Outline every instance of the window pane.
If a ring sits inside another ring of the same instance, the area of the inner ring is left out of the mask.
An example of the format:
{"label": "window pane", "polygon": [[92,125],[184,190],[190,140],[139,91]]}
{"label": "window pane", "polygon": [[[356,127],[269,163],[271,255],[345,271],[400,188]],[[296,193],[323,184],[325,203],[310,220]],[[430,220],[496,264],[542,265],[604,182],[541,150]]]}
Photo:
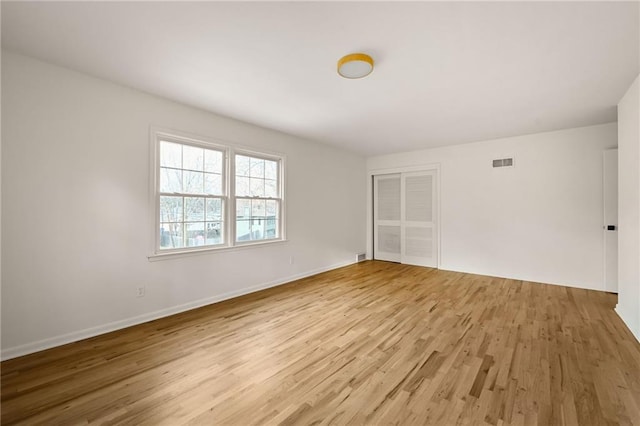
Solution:
{"label": "window pane", "polygon": [[249,219],[251,215],[251,200],[243,199],[240,199],[236,200],[236,217],[239,219]]}
{"label": "window pane", "polygon": [[184,171],[183,174],[183,184],[184,192],[191,193],[202,194],[204,190],[204,173],[200,172]]}
{"label": "window pane", "polygon": [[278,224],[279,223],[277,219],[269,218],[267,218],[265,224],[265,238],[267,239],[278,238],[279,235]]}
{"label": "window pane", "polygon": [[266,239],[279,238],[279,202],[275,200],[266,200],[266,213],[265,211],[266,220],[264,230],[264,234]]}
{"label": "window pane", "polygon": [[265,180],[265,195],[266,197],[275,198],[278,196],[277,183],[275,180]]}
{"label": "window pane", "polygon": [[251,196],[256,197],[265,197],[264,180],[262,179],[254,178],[250,178],[250,188]]}
{"label": "window pane", "polygon": [[264,229],[266,220],[263,218],[253,218],[251,222],[251,240],[258,240],[265,239],[265,234]]}
{"label": "window pane", "polygon": [[263,200],[252,200],[251,202],[252,208],[252,212],[251,214],[252,218],[259,217],[264,217],[265,215],[265,201]]}
{"label": "window pane", "polygon": [[247,177],[236,177],[236,196],[249,196],[251,195],[250,191],[250,187],[249,178]]}
{"label": "window pane", "polygon": [[160,196],[160,222],[183,222],[183,201],[182,197],[178,197]]}
{"label": "window pane", "polygon": [[183,223],[161,223],[160,234],[160,246],[162,249],[179,248],[183,247]]}
{"label": "window pane", "polygon": [[222,174],[222,159],[223,153],[218,151],[210,150],[205,150],[205,160],[204,171],[212,173]]}
{"label": "window pane", "polygon": [[203,246],[205,243],[205,224],[202,222],[198,222],[196,223],[185,223],[186,239],[186,247]]}
{"label": "window pane", "polygon": [[278,162],[275,161],[265,160],[265,177],[268,179],[278,180]]}
{"label": "window pane", "polygon": [[204,150],[205,149],[186,145],[183,145],[183,163],[182,168],[185,169],[200,171],[204,170],[203,160],[204,162]]}
{"label": "window pane", "polygon": [[204,221],[204,203],[205,199],[198,197],[185,197],[185,222],[192,221]]}
{"label": "window pane", "polygon": [[182,171],[174,169],[160,168],[160,192],[166,192],[171,193],[178,192],[182,192]]}
{"label": "window pane", "polygon": [[269,218],[277,218],[278,216],[278,201],[272,200],[267,200],[266,203],[266,207],[265,216]]}
{"label": "window pane", "polygon": [[250,165],[250,161],[249,157],[244,156],[240,155],[236,155],[236,165],[235,172],[236,176],[249,176]]}
{"label": "window pane", "polygon": [[251,220],[236,220],[236,241],[247,241],[251,240]]}
{"label": "window pane", "polygon": [[161,141],[160,144],[160,165],[165,167],[180,168],[182,167],[182,145],[169,142]]}
{"label": "window pane", "polygon": [[206,213],[206,220],[211,221],[213,220],[218,221],[222,220],[222,199],[207,199],[206,202],[207,206]]}
{"label": "window pane", "polygon": [[223,243],[223,228],[221,222],[206,222],[206,244],[209,245],[219,244]]}
{"label": "window pane", "polygon": [[204,182],[205,186],[204,190],[206,194],[217,195],[222,195],[222,179],[221,175],[217,174],[205,173],[204,176],[205,181]]}
{"label": "window pane", "polygon": [[251,177],[255,177],[264,178],[265,162],[265,160],[250,157],[250,175]]}

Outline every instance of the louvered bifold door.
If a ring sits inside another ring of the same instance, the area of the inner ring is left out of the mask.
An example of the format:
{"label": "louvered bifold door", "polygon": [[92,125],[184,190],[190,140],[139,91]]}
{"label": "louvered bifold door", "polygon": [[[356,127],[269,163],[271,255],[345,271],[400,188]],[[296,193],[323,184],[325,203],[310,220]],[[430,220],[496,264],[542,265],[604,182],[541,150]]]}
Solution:
{"label": "louvered bifold door", "polygon": [[437,218],[436,199],[436,173],[434,170],[406,173],[401,174],[401,200],[400,204],[401,214],[401,262],[407,264],[431,267],[437,267],[437,231],[436,222]]}
{"label": "louvered bifold door", "polygon": [[388,175],[378,175],[374,177],[374,258],[381,260],[401,262],[401,174],[390,174]]}

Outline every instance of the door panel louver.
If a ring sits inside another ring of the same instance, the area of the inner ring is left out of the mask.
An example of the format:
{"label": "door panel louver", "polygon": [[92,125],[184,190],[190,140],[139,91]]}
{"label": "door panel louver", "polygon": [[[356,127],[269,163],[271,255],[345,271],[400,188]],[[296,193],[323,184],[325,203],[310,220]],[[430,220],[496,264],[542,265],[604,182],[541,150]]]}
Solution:
{"label": "door panel louver", "polygon": [[378,203],[377,216],[379,220],[400,220],[401,185],[400,176],[396,178],[392,178],[380,180],[378,184]]}
{"label": "door panel louver", "polygon": [[406,191],[405,204],[406,213],[405,217],[407,221],[432,221],[432,176],[428,175],[418,176],[406,177],[405,190]]}
{"label": "door panel louver", "polygon": [[394,253],[401,254],[401,230],[400,226],[378,226],[378,245],[377,250],[383,252]]}
{"label": "door panel louver", "polygon": [[406,249],[405,251],[406,255],[424,258],[431,258],[433,254],[432,246],[433,244],[433,232],[431,228],[411,227],[406,227],[405,231],[406,245]]}

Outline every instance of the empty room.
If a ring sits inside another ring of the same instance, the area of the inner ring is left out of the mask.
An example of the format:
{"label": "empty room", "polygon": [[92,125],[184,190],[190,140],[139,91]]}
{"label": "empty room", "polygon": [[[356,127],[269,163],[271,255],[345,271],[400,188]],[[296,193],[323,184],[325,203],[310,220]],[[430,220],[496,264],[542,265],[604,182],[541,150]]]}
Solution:
{"label": "empty room", "polygon": [[1,424],[26,425],[640,425],[640,2],[301,2],[59,2],[1,1],[1,17],[1,340]]}

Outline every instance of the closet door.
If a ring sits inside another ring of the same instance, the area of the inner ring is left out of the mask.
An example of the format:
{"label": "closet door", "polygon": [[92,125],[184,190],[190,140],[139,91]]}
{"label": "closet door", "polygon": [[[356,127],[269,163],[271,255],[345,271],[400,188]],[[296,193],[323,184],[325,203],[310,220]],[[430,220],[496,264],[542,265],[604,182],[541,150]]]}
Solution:
{"label": "closet door", "polygon": [[426,171],[401,173],[401,200],[400,204],[401,216],[401,262],[407,264],[431,267],[437,267],[437,228],[436,223],[437,219],[436,198],[436,170]]}
{"label": "closet door", "polygon": [[397,262],[401,261],[401,174],[391,174],[387,175],[374,175],[374,259]]}
{"label": "closet door", "polygon": [[425,170],[425,171],[409,172],[374,176],[374,212],[374,259],[397,262],[407,264],[438,268],[438,234],[437,219],[437,170]]}

